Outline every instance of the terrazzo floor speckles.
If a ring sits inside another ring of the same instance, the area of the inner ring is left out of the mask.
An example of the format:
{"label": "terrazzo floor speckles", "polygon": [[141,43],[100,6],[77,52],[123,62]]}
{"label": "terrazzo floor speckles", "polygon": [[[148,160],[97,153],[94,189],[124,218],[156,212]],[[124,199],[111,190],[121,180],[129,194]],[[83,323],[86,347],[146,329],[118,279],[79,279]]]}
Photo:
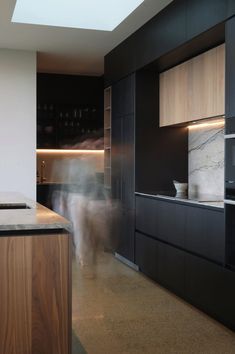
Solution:
{"label": "terrazzo floor speckles", "polygon": [[88,354],[189,354],[235,354],[235,333],[225,327],[150,280],[140,273],[133,270],[120,262],[112,254],[104,253],[98,260],[96,268],[96,274],[94,278],[94,269],[85,268],[81,269],[74,261],[73,266],[73,328],[83,347]]}

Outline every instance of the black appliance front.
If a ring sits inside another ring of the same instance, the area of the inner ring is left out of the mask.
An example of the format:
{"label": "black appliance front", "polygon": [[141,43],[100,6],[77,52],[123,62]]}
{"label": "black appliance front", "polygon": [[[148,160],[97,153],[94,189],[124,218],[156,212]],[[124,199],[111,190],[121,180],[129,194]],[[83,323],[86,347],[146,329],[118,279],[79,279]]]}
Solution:
{"label": "black appliance front", "polygon": [[226,156],[225,173],[225,195],[226,199],[228,199],[235,200],[235,136],[234,138],[232,134],[225,139],[225,152]]}

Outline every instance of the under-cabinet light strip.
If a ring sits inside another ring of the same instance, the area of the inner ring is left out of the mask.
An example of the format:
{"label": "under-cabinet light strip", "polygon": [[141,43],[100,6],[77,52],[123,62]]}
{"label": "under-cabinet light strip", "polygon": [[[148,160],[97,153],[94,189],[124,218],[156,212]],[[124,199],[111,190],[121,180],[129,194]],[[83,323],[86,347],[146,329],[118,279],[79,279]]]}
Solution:
{"label": "under-cabinet light strip", "polygon": [[209,123],[201,123],[190,125],[189,124],[188,129],[196,129],[208,127],[213,126],[223,126],[225,124],[224,120],[220,120],[222,121],[218,121]]}
{"label": "under-cabinet light strip", "polygon": [[75,150],[71,149],[36,149],[36,152],[39,153],[59,154],[87,154],[85,153],[91,154],[95,153],[96,154],[100,154],[104,153],[104,150],[98,150],[92,149],[94,150],[84,149],[79,149]]}

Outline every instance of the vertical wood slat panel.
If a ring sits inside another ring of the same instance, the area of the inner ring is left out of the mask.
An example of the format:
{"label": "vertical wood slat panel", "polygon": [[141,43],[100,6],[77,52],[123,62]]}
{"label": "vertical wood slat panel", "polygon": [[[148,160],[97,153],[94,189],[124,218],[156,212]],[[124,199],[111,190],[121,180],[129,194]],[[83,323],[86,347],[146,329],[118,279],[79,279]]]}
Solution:
{"label": "vertical wood slat panel", "polygon": [[32,259],[32,239],[30,236],[26,237],[0,237],[0,317],[1,321],[0,332],[0,354],[32,354],[31,343],[31,299],[32,277],[32,267],[31,263]]}

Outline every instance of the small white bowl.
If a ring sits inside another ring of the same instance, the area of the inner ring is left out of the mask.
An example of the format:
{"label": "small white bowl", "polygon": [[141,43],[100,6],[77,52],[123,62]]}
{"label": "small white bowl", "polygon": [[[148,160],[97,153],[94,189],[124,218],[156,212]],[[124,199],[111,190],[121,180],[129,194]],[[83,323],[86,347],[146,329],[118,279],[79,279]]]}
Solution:
{"label": "small white bowl", "polygon": [[173,181],[177,194],[179,193],[180,194],[186,194],[187,192],[188,187],[188,183],[182,183],[175,181]]}

